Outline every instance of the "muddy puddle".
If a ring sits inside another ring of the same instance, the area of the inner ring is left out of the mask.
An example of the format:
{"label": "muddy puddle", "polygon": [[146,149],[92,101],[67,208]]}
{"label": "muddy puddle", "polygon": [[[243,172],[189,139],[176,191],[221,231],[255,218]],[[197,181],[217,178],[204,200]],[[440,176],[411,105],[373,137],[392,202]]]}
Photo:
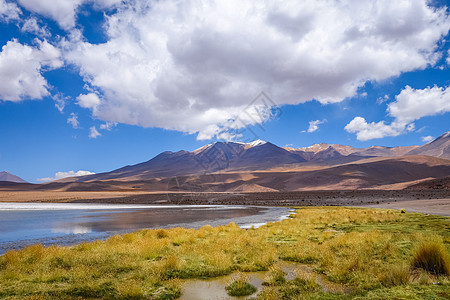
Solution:
{"label": "muddy puddle", "polygon": [[[230,275],[224,276],[217,278],[205,280],[192,280],[186,281],[182,290],[182,295],[180,299],[185,300],[193,300],[212,299],[216,300],[229,299],[245,299],[245,297],[233,297],[228,295],[225,287],[233,280],[236,275],[231,273]],[[262,283],[264,282],[265,272],[253,272],[249,273],[245,273],[249,278],[249,283],[256,287],[258,291],[262,290]],[[252,295],[253,297],[256,293]]]}
{"label": "muddy puddle", "polygon": [[[216,278],[201,280],[202,279],[186,280],[183,284],[181,300],[216,300],[245,299],[254,299],[255,296],[262,291],[264,282],[268,271],[263,271],[261,272],[246,272],[244,273],[249,280],[248,282],[257,288],[257,291],[252,295],[245,297],[237,297],[229,296],[225,288],[228,285],[236,278],[237,273],[232,274]],[[331,293],[347,293],[352,292],[348,287],[328,281],[323,275],[313,272],[313,266],[297,263],[282,261],[276,264],[280,266],[284,273],[287,281],[295,279],[299,273],[302,274],[307,274],[321,287],[324,292]]]}

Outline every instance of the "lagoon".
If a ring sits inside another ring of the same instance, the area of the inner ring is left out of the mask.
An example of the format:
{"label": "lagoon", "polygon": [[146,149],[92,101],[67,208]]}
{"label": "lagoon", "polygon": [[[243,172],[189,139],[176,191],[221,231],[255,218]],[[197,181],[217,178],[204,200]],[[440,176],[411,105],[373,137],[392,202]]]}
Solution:
{"label": "lagoon", "polygon": [[290,213],[290,209],[285,207],[230,206],[222,205],[139,205],[72,203],[0,203],[0,255],[12,249],[19,249],[32,244],[40,243],[46,246],[51,245],[70,245],[99,239],[103,239],[116,234],[121,234],[145,228],[167,228],[174,227],[199,228],[206,225],[217,226],[223,225],[233,222],[243,228],[257,227],[271,221],[276,221],[286,218]]}

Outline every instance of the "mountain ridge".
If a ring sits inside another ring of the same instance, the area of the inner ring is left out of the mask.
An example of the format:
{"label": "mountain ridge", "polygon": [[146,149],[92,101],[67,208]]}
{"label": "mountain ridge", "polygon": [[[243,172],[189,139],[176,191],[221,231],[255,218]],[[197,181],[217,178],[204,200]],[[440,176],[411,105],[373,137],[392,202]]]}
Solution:
{"label": "mountain ridge", "polygon": [[[176,152],[166,151],[161,153],[149,160],[138,164],[127,166],[108,172],[79,177],[67,178],[57,181],[63,183],[92,183],[119,181],[124,183],[145,181],[149,189],[162,188],[170,185],[171,178],[176,178],[177,186],[182,182],[183,188],[201,190],[206,187],[215,191],[266,190],[334,189],[367,188],[397,186],[406,186],[410,183],[441,178],[450,175],[449,151],[450,147],[450,133],[446,132],[435,140],[422,146],[408,146],[392,147],[374,146],[366,148],[356,148],[344,145],[323,143],[301,148],[279,147],[269,142],[258,140],[252,143],[216,142],[205,145],[193,151],[180,150]],[[273,174],[266,178],[264,174]]]}

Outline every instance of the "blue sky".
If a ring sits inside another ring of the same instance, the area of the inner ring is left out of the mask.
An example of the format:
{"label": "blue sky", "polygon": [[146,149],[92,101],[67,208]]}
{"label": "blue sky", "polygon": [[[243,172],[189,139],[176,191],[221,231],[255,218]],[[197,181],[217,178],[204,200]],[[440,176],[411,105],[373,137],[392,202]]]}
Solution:
{"label": "blue sky", "polygon": [[87,172],[102,172],[148,160],[162,151],[192,150],[215,140],[248,141],[259,138],[283,146],[300,147],[322,142],[364,147],[373,145],[398,146],[422,144],[450,129],[450,71],[449,44],[450,15],[444,1],[374,1],[370,3],[310,1],[295,2],[271,1],[255,4],[251,1],[165,1],[73,0],[62,2],[50,0],[0,0],[0,170],[6,170],[31,182]]}

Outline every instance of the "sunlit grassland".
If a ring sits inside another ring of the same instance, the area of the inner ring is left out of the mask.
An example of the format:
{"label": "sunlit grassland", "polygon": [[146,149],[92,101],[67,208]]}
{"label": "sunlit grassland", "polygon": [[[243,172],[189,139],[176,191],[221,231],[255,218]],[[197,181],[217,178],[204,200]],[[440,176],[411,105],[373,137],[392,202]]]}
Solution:
{"label": "sunlit grassland", "polygon": [[258,296],[263,299],[340,299],[344,298],[377,299],[449,299],[450,287],[447,274],[435,273],[418,268],[413,261],[420,247],[429,243],[435,243],[445,257],[450,251],[450,218],[401,212],[390,210],[333,207],[299,208],[296,214],[285,220],[268,224],[259,228],[244,230],[233,224],[217,227],[206,226],[197,230],[180,228],[152,230],[143,230],[90,243],[85,243],[71,247],[43,247],[39,245],[28,247],[20,251],[11,251],[0,257],[0,298],[65,298],[170,299],[180,296],[183,279],[216,277],[238,271],[245,272],[252,271],[277,270],[273,267],[280,259],[309,265],[315,272],[330,281],[348,288],[348,294],[325,292],[309,278],[300,275],[293,281],[282,280],[274,272],[273,279]]}

